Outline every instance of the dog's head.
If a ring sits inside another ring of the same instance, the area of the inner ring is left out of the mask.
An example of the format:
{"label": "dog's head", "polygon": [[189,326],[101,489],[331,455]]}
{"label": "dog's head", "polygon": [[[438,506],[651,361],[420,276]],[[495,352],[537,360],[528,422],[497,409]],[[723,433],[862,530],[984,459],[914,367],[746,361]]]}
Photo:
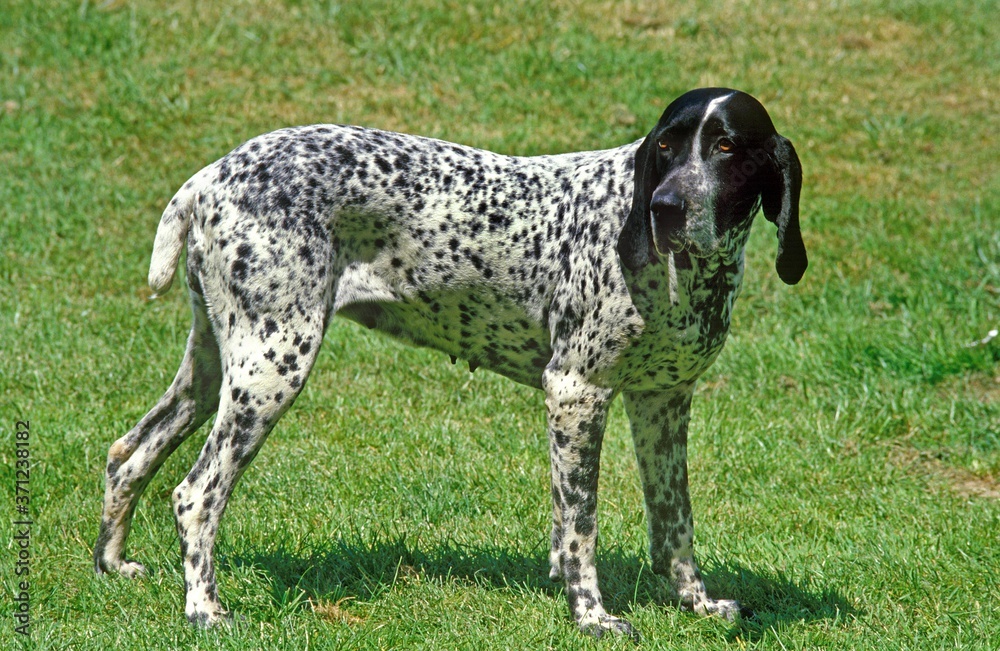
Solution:
{"label": "dog's head", "polygon": [[766,110],[753,96],[732,89],[707,88],[690,91],[670,104],[636,153],[632,205],[617,244],[622,263],[634,272],[667,253],[685,251],[693,257],[730,256],[738,252],[725,250],[733,246],[732,233],[746,232],[760,201],[766,218],[777,225],[778,247],[776,269],[783,282],[797,284],[808,265],[798,219],[802,171],[793,144],[777,133]]}

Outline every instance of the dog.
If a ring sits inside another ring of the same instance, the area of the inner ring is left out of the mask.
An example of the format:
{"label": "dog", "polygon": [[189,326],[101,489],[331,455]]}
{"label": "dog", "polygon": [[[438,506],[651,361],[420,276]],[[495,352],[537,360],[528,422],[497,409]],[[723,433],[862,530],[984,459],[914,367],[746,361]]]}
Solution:
{"label": "dog", "polygon": [[168,455],[215,412],[218,416],[195,465],[171,496],[184,565],[187,619],[208,626],[228,619],[216,589],[213,548],[219,521],[234,487],[270,431],[303,388],[331,318],[337,314],[410,343],[439,350],[546,392],[553,514],[549,576],[563,581],[572,617],[583,631],[638,636],[631,624],[604,611],[595,564],[599,460],[608,407],[620,392],[629,416],[646,505],[652,564],[683,609],[735,619],[741,611],[737,601],[709,598],[695,561],[686,456],[689,410],[696,381],[722,350],[744,273],[744,248],[758,208],[777,228],[776,272],[786,284],[798,283],[808,264],[799,226],[800,164],[792,143],[777,133],[763,105],[746,93],[720,87],[690,90],[671,103],[646,138],[615,149],[535,157],[511,157],[432,139],[348,126],[321,125],[283,129],[252,139],[193,176],[169,202],[156,232],[148,281],[155,295],[168,290],[186,242],[186,273],[194,319],[184,357],[173,383],[155,407],[109,449],[102,519],[94,553],[95,570],[134,577],[145,569],[124,552],[137,499]]}

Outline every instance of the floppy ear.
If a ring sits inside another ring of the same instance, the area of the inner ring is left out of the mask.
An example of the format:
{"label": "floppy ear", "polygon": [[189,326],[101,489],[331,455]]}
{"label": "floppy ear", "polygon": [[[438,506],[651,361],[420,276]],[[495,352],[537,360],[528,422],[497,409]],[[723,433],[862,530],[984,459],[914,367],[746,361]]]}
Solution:
{"label": "floppy ear", "polygon": [[776,260],[776,269],[779,276],[786,284],[795,284],[800,280],[808,265],[806,253],[799,226],[799,201],[802,179],[802,170],[796,153],[790,141],[776,133],[773,137],[773,149],[772,162],[775,169],[763,188],[761,198],[763,211],[766,218],[777,225],[778,250]]}
{"label": "floppy ear", "polygon": [[651,242],[649,208],[658,180],[656,146],[655,139],[652,131],[642,142],[636,153],[634,171],[633,195],[631,208],[622,228],[617,245],[618,254],[625,267],[632,271],[637,271],[650,262],[650,246]]}

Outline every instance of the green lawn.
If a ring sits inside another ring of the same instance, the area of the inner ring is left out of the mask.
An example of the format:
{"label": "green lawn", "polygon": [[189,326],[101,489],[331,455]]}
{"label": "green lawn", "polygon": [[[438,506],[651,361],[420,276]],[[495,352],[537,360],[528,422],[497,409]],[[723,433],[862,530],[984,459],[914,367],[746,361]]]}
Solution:
{"label": "green lawn", "polygon": [[[164,2],[7,0],[0,9],[0,446],[4,517],[0,648],[75,649],[612,648],[627,642],[583,638],[570,620],[561,588],[547,581],[549,493],[542,395],[488,373],[470,374],[440,354],[407,348],[346,322],[334,322],[309,385],[240,483],[222,526],[217,547],[221,598],[241,616],[233,628],[198,632],[185,623],[180,557],[169,494],[195,460],[200,440],[183,445],[161,470],[138,510],[129,550],[151,569],[148,579],[96,578],[91,568],[108,446],[139,419],[167,387],[180,360],[190,319],[181,287],[152,303],[144,281],[155,228],[167,200],[191,174],[253,135],[296,123],[355,123],[438,137],[508,153],[535,154],[610,147],[644,136],[670,100],[691,87],[725,84],[760,97],[781,132],[795,142],[805,173],[801,220],[812,263],[801,285],[785,287],[773,272],[774,229],[760,218],[749,245],[747,277],[727,348],[698,389],[691,435],[691,470],[698,550],[710,591],[746,602],[758,617],[737,625],[693,616],[654,601],[640,491],[624,411],[615,404],[605,445],[600,506],[602,587],[610,609],[637,624],[649,649],[1000,649],[1000,340],[966,348],[1000,325],[999,40],[995,3],[903,0],[793,3],[517,0],[502,6],[481,0]],[[30,421],[30,641],[15,633],[17,530],[15,473],[17,421]]]}

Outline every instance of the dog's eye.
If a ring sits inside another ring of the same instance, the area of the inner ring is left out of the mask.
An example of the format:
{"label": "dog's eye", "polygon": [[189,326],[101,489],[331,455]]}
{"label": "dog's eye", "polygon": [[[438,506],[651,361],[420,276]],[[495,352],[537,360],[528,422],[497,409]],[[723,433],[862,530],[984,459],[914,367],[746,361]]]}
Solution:
{"label": "dog's eye", "polygon": [[720,152],[726,153],[730,153],[734,151],[736,147],[734,143],[730,140],[726,138],[722,138],[718,143],[718,148]]}
{"label": "dog's eye", "polygon": [[671,148],[670,147],[669,143],[663,140],[659,140],[658,139],[657,144],[660,150],[665,151],[669,150]]}

